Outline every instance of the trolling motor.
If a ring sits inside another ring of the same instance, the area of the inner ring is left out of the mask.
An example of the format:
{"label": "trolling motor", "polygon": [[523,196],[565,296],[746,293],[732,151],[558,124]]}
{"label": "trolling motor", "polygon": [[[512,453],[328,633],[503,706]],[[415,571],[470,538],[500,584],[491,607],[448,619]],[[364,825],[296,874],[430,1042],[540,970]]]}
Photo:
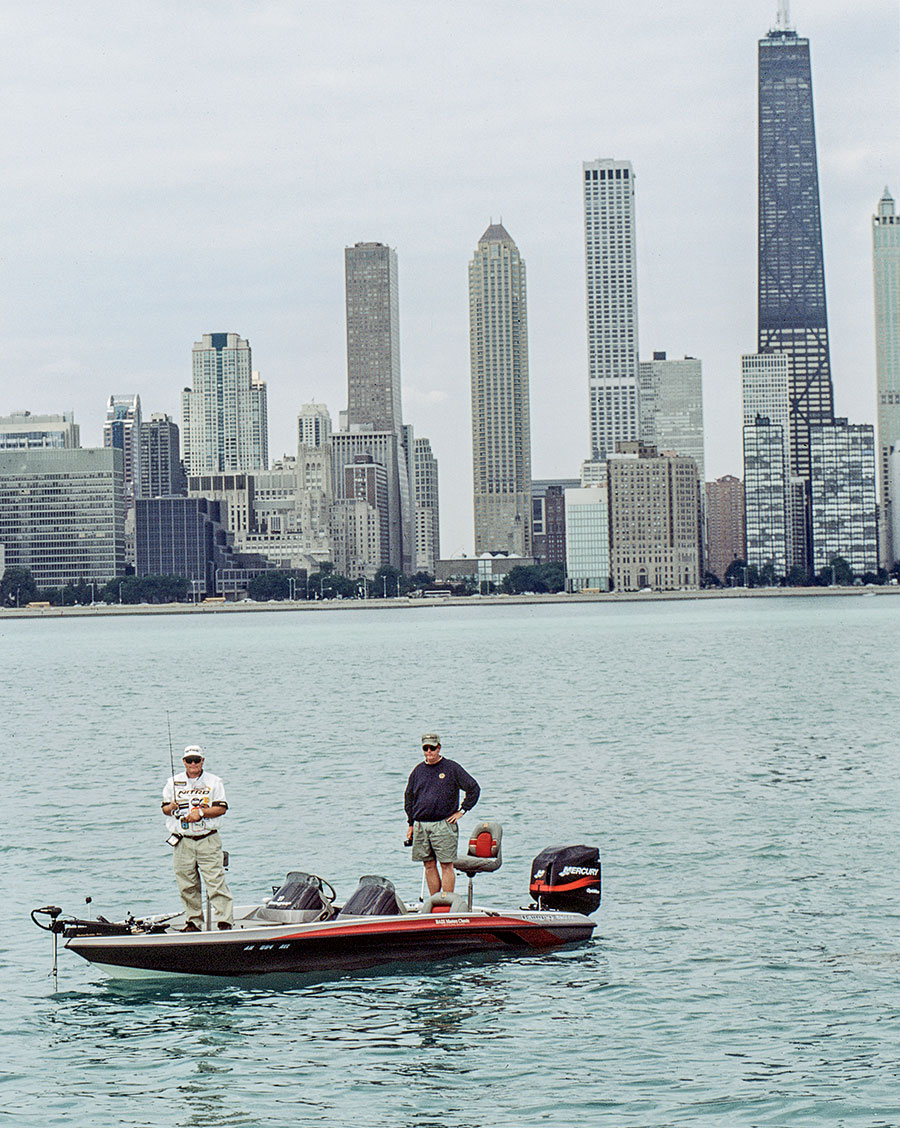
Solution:
{"label": "trolling motor", "polygon": [[[57,982],[58,960],[58,934],[63,931],[66,922],[57,920],[63,910],[59,907],[48,905],[31,911],[31,918],[35,924],[43,930],[49,931],[53,934],[52,947],[52,965],[50,974],[54,977],[54,986]],[[50,923],[46,925],[37,920],[36,914],[42,914],[50,917]]]}

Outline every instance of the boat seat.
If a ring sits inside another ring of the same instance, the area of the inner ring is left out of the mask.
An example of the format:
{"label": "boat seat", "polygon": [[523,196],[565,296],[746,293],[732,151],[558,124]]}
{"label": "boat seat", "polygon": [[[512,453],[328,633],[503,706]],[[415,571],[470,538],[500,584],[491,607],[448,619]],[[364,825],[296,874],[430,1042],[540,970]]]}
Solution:
{"label": "boat seat", "polygon": [[287,875],[282,886],[275,890],[272,897],[252,913],[252,919],[282,923],[306,923],[329,918],[335,914],[329,896],[325,891],[321,879],[301,871],[291,871]]}
{"label": "boat seat", "polygon": [[471,876],[477,873],[494,871],[501,867],[502,861],[501,849],[502,827],[497,821],[483,821],[475,827],[470,836],[467,853],[458,857],[454,864],[456,870]]}
{"label": "boat seat", "polygon": [[468,876],[467,905],[469,911],[473,909],[474,889],[474,876],[479,873],[492,872],[500,868],[502,861],[501,847],[502,827],[498,822],[486,820],[476,825],[470,835],[467,853],[456,858],[454,866],[457,871],[464,873]]}
{"label": "boat seat", "polygon": [[360,877],[358,885],[339,912],[337,916],[385,916],[402,915],[407,912],[406,906],[398,896],[392,883],[386,878],[375,875],[365,875]]}
{"label": "boat seat", "polygon": [[420,910],[421,914],[433,914],[437,912],[462,913],[467,912],[467,900],[455,892],[449,893],[440,891],[426,898]]}

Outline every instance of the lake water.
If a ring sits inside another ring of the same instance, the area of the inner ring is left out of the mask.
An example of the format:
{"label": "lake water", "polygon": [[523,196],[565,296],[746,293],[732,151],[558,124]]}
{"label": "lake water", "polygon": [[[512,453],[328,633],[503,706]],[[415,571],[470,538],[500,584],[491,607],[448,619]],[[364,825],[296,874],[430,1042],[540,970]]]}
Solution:
{"label": "lake water", "polygon": [[[900,1124],[900,952],[898,882],[900,598],[859,596],[616,604],[110,618],[1,620],[4,817],[2,883],[10,920],[0,942],[0,1125],[88,1125],[180,1128],[335,1125],[516,1128],[523,1125],[702,1126]],[[483,785],[477,813],[504,823],[504,867],[477,880],[478,901],[526,905],[531,857],[548,844],[585,842],[603,849],[604,898],[593,943],[544,957],[436,965],[430,972],[354,977],[283,991],[243,986],[116,988],[82,960],[62,951],[57,992],[50,977],[50,940],[27,919],[30,908],[50,902],[115,917],[178,906],[158,795],[169,770],[168,713],[176,750],[202,742],[210,769],[225,777],[231,809],[222,827],[236,899],[254,901],[292,867],[321,873],[346,897],[361,873],[384,873],[415,901],[421,873],[403,849],[402,793],[424,729],[440,732],[445,754],[460,761]]]}

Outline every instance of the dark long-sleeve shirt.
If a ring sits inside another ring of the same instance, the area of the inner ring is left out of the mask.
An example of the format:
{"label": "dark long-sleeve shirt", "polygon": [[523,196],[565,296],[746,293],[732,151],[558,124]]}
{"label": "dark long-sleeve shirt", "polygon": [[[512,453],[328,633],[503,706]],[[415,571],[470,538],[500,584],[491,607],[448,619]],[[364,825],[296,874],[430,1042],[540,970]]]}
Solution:
{"label": "dark long-sleeve shirt", "polygon": [[476,803],[480,794],[480,788],[476,780],[454,761],[442,757],[436,764],[419,763],[410,774],[405,794],[405,809],[410,826],[415,821],[436,821],[447,818],[460,809],[459,798],[460,789],[466,794],[461,808],[468,812]]}

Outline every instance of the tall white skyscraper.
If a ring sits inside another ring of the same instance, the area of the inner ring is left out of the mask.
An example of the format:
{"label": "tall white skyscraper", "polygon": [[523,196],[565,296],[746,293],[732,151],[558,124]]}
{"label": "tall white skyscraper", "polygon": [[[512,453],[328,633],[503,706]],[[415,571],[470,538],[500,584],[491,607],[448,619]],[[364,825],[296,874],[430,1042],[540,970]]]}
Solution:
{"label": "tall white skyscraper", "polygon": [[900,555],[900,544],[896,543],[892,532],[894,503],[889,472],[889,459],[892,449],[900,451],[900,216],[896,212],[894,200],[886,186],[873,220],[873,250],[876,356],[878,461],[878,484],[882,510],[881,533],[881,562],[890,568]]}
{"label": "tall white skyscraper", "polygon": [[652,361],[641,362],[639,368],[639,396],[641,416],[641,440],[661,451],[669,451],[692,458],[697,464],[700,482],[705,484],[702,382],[702,363],[696,358],[668,359],[665,352],[654,352]]}
{"label": "tall white skyscraper", "polygon": [[186,471],[190,475],[254,471],[268,467],[266,384],[252,368],[250,343],[233,333],[211,333],[192,346],[193,387],[184,389],[182,396],[183,420],[183,452]]}
{"label": "tall white skyscraper", "polygon": [[530,415],[525,266],[517,247],[502,224],[491,224],[481,237],[469,267],[470,344],[475,540],[475,554],[501,551],[531,557],[531,499]]}
{"label": "tall white skyscraper", "polygon": [[603,459],[614,454],[617,441],[633,441],[639,438],[639,356],[637,298],[635,216],[635,176],[630,162],[601,159],[583,163],[591,458]]}
{"label": "tall white skyscraper", "polygon": [[133,509],[136,496],[140,496],[141,478],[141,451],[140,436],[142,421],[140,396],[135,394],[127,395],[113,395],[109,397],[103,431],[103,448],[121,449],[123,453],[125,509],[127,514]]}

